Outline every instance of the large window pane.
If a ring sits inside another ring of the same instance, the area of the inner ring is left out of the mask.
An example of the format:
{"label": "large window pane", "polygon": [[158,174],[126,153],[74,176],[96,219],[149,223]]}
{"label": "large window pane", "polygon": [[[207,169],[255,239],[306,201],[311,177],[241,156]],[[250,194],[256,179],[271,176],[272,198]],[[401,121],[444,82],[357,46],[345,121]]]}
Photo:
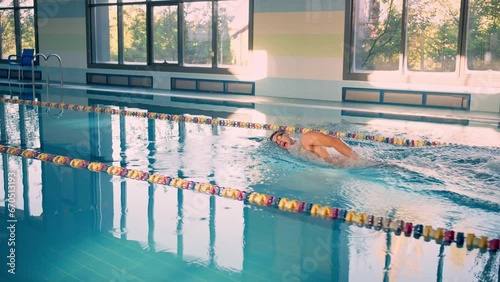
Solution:
{"label": "large window pane", "polygon": [[19,3],[20,6],[23,7],[33,7],[34,5],[34,0],[20,0]]}
{"label": "large window pane", "polygon": [[454,72],[456,68],[456,61],[458,49],[458,27],[460,11],[460,1],[452,0],[410,0],[408,3],[408,19],[407,42],[408,69],[412,71]]}
{"label": "large window pane", "polygon": [[500,2],[497,0],[471,0],[469,7],[469,14],[467,36],[467,66],[469,70],[489,70],[500,71]]}
{"label": "large window pane", "polygon": [[184,65],[187,65],[203,67],[211,67],[212,63],[212,38],[211,34],[212,26],[211,22],[212,16],[212,6],[211,2],[197,2],[193,3],[184,3],[184,49],[183,55]]}
{"label": "large window pane", "polygon": [[400,65],[401,34],[402,18],[402,0],[356,0],[354,26],[354,62],[353,66],[355,70],[398,70]]}
{"label": "large window pane", "polygon": [[115,3],[118,1],[116,0],[94,0],[93,2],[97,4],[102,4],[111,3]]}
{"label": "large window pane", "polygon": [[14,15],[13,10],[5,10],[0,12],[0,28],[1,36],[0,41],[1,55],[2,59],[7,59],[10,54],[16,54],[16,48],[15,44],[16,40],[15,32]]}
{"label": "large window pane", "polygon": [[94,8],[94,29],[95,61],[98,63],[118,63],[118,39],[117,16],[117,6],[101,6]]}
{"label": "large window pane", "polygon": [[37,160],[28,160],[29,180],[29,205],[30,215],[37,217],[42,216],[43,210],[42,204],[43,200],[42,187],[42,162]]}
{"label": "large window pane", "polygon": [[8,0],[4,1],[0,1],[0,6],[1,8],[8,7],[14,7],[14,1],[12,0]]}
{"label": "large window pane", "polygon": [[196,262],[197,264],[208,265],[210,261],[211,254],[210,250],[211,246],[210,223],[207,219],[210,215],[211,211],[210,206],[210,198],[205,195],[200,194],[190,191],[183,191],[183,201],[182,206],[184,214],[182,218],[183,220],[182,232],[183,240],[183,260],[190,262]]}
{"label": "large window pane", "polygon": [[[22,166],[21,157],[8,156],[7,169],[8,173],[13,173],[15,179],[13,182],[15,188],[14,192],[15,200],[14,204],[15,208],[20,210],[24,210],[23,189],[24,191]],[[8,183],[8,178],[7,181]]]}
{"label": "large window pane", "polygon": [[123,18],[124,40],[124,63],[146,64],[147,60],[147,47],[146,24],[146,5],[127,5],[123,7]]}
{"label": "large window pane", "polygon": [[92,63],[115,63],[123,65],[142,65],[157,64],[162,69],[172,65],[179,67],[228,68],[232,66],[243,66],[248,65],[250,35],[249,26],[250,19],[249,14],[250,0],[213,1],[205,0],[173,0],[158,2],[142,0],[89,0],[97,6],[90,6],[93,18],[92,25],[93,40],[91,45],[92,49]]}
{"label": "large window pane", "polygon": [[[126,210],[125,219],[126,227],[125,227],[127,239],[139,242],[142,246],[146,246],[148,241],[148,201],[149,197],[148,192],[149,183],[137,181],[129,178],[126,182]],[[116,196],[113,206],[120,207],[121,205],[121,199]],[[121,228],[121,224],[117,227],[118,220],[115,219],[114,229]],[[121,193],[116,188],[113,193]],[[118,210],[116,207],[115,212]]]}
{"label": "large window pane", "polygon": [[248,38],[249,34],[248,27],[249,18],[248,7],[249,5],[248,0],[240,0],[236,1],[224,1],[218,3],[218,42],[218,66],[241,65],[248,65]]}
{"label": "large window pane", "polygon": [[35,40],[34,17],[34,9],[23,9],[20,11],[21,33],[21,41],[22,47],[23,49],[28,48],[34,48],[35,46]]}
{"label": "large window pane", "polygon": [[153,17],[154,55],[154,63],[171,63],[178,64],[178,11],[177,6],[169,6],[157,7],[153,7]]}
{"label": "large window pane", "polygon": [[178,246],[183,241],[178,242],[179,235],[178,237],[177,225],[179,221],[178,212],[178,190],[167,187],[169,188],[155,189],[154,196],[155,203],[153,207],[154,209],[154,236],[155,246],[154,248],[156,252],[167,252],[177,254],[178,250]]}
{"label": "large window pane", "polygon": [[[405,82],[405,78],[419,73],[454,73],[459,75],[459,85],[472,85],[477,83],[469,79],[470,71],[474,71],[473,75],[493,75],[500,70],[500,2],[495,0],[351,0],[348,11],[351,16],[350,31],[345,38],[348,44],[344,50],[350,55],[343,60],[349,67],[346,79],[365,80],[387,80],[382,71],[392,71],[399,76],[393,78],[397,81]],[[430,79],[437,84],[439,80]],[[367,76],[368,72],[373,76]]]}

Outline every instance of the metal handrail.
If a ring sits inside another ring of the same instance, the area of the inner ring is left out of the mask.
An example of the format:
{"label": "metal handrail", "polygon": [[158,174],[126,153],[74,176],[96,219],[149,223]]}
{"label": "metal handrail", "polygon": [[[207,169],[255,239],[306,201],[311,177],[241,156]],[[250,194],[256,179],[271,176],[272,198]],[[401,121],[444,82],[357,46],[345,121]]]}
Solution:
{"label": "metal handrail", "polygon": [[[52,53],[47,56],[42,53],[38,53],[33,56],[31,61],[32,69],[32,79],[33,97],[33,101],[35,101],[35,84],[34,63],[36,58],[41,57],[44,59],[45,65],[45,70],[47,75],[46,78],[46,101],[49,102],[50,86],[50,75],[48,69],[48,60],[52,57],[57,58],[59,64],[60,80],[60,84],[62,93],[61,98],[61,104],[64,97],[64,87],[62,67],[62,60],[60,56],[56,54]],[[62,108],[59,113],[54,115],[50,113],[50,108],[46,109],[47,114],[56,117],[61,117],[64,111]]]}

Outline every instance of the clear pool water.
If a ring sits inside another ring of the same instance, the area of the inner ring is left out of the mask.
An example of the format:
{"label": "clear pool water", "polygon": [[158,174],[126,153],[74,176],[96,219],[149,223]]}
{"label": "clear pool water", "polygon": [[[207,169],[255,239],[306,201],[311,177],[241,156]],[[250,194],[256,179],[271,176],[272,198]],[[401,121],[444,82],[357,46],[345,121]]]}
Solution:
{"label": "clear pool water", "polygon": [[[2,187],[16,186],[15,275],[8,272],[12,232],[5,227],[0,230],[3,281],[435,281],[499,281],[499,254],[442,245],[348,224],[247,205],[237,201],[149,183],[2,154]],[[260,107],[228,117],[240,117],[252,121],[285,124],[385,136],[442,141],[457,144],[448,146],[409,148],[363,140],[345,139],[365,160],[364,166],[348,168],[333,168],[299,154],[292,154],[274,146],[267,138],[271,131],[243,129],[96,114],[66,110],[61,117],[53,117],[40,109],[40,115],[17,105],[3,104],[2,139],[4,145],[23,146],[54,154],[58,154],[234,188],[248,190],[418,223],[496,238],[500,236],[500,135],[497,128],[402,121],[344,117],[336,111],[316,111],[317,115],[303,118],[310,109],[291,107]],[[127,109],[159,111],[152,100],[126,104],[114,103],[101,98],[66,95],[63,102],[83,105],[120,106]],[[179,113],[214,114],[184,107]],[[8,225],[8,210],[1,208],[1,222]],[[0,198],[8,199],[8,187],[0,192]]]}

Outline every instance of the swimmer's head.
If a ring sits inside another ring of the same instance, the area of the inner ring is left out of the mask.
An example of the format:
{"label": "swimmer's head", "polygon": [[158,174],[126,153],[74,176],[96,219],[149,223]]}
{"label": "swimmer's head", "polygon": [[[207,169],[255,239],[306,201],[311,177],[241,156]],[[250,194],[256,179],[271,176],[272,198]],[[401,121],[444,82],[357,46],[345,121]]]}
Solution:
{"label": "swimmer's head", "polygon": [[294,142],[294,141],[289,135],[286,131],[282,130],[277,130],[271,134],[270,139],[273,143],[275,143],[280,147],[288,150],[292,145]]}

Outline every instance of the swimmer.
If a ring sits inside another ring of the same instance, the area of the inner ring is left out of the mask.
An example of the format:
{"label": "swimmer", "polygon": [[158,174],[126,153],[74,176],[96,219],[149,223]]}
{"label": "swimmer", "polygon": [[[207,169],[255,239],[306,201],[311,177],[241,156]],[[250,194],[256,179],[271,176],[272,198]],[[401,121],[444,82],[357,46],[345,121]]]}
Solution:
{"label": "swimmer", "polygon": [[302,148],[312,153],[318,157],[331,164],[345,164],[345,160],[341,160],[331,155],[326,148],[329,147],[333,148],[348,159],[350,161],[358,162],[361,161],[361,157],[355,152],[341,139],[318,132],[310,131],[301,135],[300,140],[293,140],[287,131],[279,130],[272,133],[269,139],[280,147],[289,150],[293,145],[300,144]]}

